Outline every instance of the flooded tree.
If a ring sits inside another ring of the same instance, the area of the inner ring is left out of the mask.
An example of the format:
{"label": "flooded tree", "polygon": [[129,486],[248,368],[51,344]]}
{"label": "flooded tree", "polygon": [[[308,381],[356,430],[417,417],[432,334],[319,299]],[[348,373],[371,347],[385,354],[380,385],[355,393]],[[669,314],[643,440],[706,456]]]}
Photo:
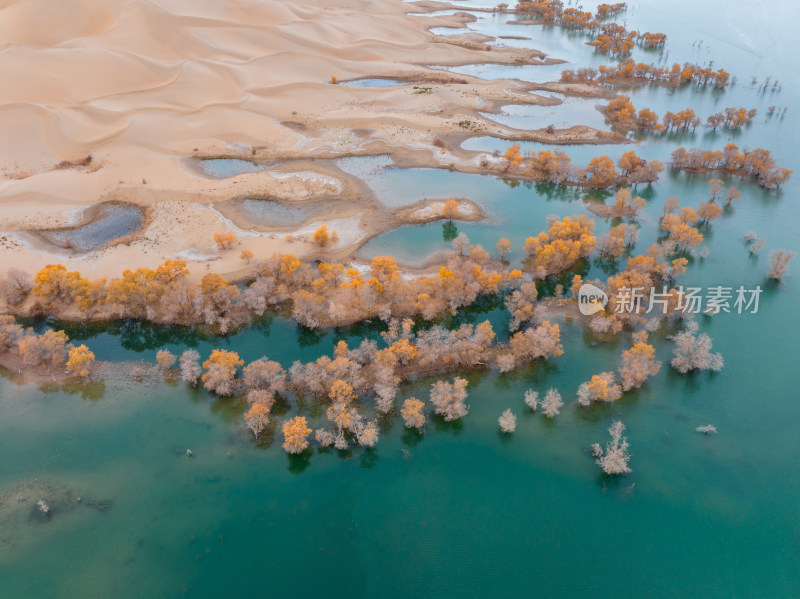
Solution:
{"label": "flooded tree", "polygon": [[622,364],[619,371],[621,379],[621,386],[624,391],[640,387],[650,376],[654,376],[660,371],[661,363],[654,360],[655,351],[652,345],[646,343],[647,334],[644,330],[634,334],[632,347],[622,353]]}
{"label": "flooded tree", "polygon": [[527,389],[524,395],[524,402],[531,410],[535,412],[539,405],[539,393],[531,389]]}
{"label": "flooded tree", "polygon": [[558,324],[552,324],[548,321],[544,321],[538,326],[529,328],[512,336],[509,341],[509,348],[517,364],[524,364],[539,358],[557,357],[563,354],[563,347],[560,342],[560,329]]}
{"label": "flooded tree", "polygon": [[749,245],[749,251],[751,255],[756,253],[760,251],[764,248],[766,242],[766,238],[758,238],[756,231],[749,231],[744,235],[744,239]]}
{"label": "flooded tree", "polygon": [[616,383],[614,372],[603,372],[592,376],[590,381],[582,383],[578,389],[578,400],[581,406],[589,406],[593,401],[612,402],[618,400],[622,394],[621,386]]}
{"label": "flooded tree", "polygon": [[306,417],[297,416],[284,423],[282,428],[284,439],[282,446],[285,451],[290,454],[297,454],[301,453],[308,447],[309,443],[307,439],[311,433],[311,429],[307,425]]}
{"label": "flooded tree", "polygon": [[269,424],[270,407],[260,403],[253,403],[245,414],[244,417],[246,427],[253,433],[254,437],[258,438],[261,433],[266,429]]}
{"label": "flooded tree", "polygon": [[448,422],[460,419],[468,413],[468,407],[465,403],[467,396],[466,388],[468,383],[466,379],[457,376],[452,383],[445,381],[437,381],[432,387],[430,394],[430,400],[435,409],[435,413],[443,417]]}
{"label": "flooded tree", "polygon": [[509,434],[514,432],[516,428],[517,421],[516,416],[512,413],[510,409],[506,409],[498,419],[498,423],[501,431]]}
{"label": "flooded tree", "polygon": [[596,458],[596,462],[606,474],[615,475],[626,474],[632,471],[628,465],[630,458],[628,439],[622,435],[626,427],[619,421],[614,421],[608,430],[611,437],[610,441],[606,443],[605,448],[596,443],[592,446],[593,454]]}
{"label": "flooded tree", "polygon": [[243,366],[244,362],[237,353],[232,351],[215,349],[207,360],[203,363],[203,367],[206,371],[201,378],[204,384],[205,388],[218,394],[224,396],[232,395],[235,389],[234,382],[237,372],[238,367]]}
{"label": "flooded tree", "polygon": [[713,202],[702,202],[697,209],[698,220],[703,223],[707,223],[719,217],[722,213],[722,208]]}
{"label": "flooded tree", "polygon": [[741,198],[741,193],[737,187],[731,186],[728,190],[726,194],[725,201],[729,206],[732,202],[732,201]]}
{"label": "flooded tree", "polygon": [[533,322],[535,315],[535,304],[538,293],[535,283],[529,277],[526,281],[520,285],[519,289],[515,290],[505,298],[505,305],[511,315],[509,326],[509,331],[513,332],[518,330],[523,323]]}
{"label": "flooded tree", "polygon": [[674,357],[671,362],[671,366],[683,374],[693,370],[706,370],[719,371],[725,366],[721,353],[711,354],[712,340],[705,332],[697,336],[698,325],[694,320],[686,323],[685,330],[670,338],[675,342]]}
{"label": "flooded tree", "polygon": [[268,360],[265,356],[248,364],[242,371],[244,387],[251,391],[263,391],[265,396],[272,397],[277,393],[282,393],[286,388],[286,373],[282,366],[277,362]]}
{"label": "flooded tree", "polygon": [[543,231],[536,236],[527,238],[523,250],[532,258],[534,274],[542,277],[552,274],[559,273],[571,267],[576,261],[589,255],[596,245],[596,237],[594,236],[595,222],[584,215],[571,216],[551,221],[547,232]]}
{"label": "flooded tree", "polygon": [[767,276],[771,279],[781,282],[789,273],[789,262],[797,256],[796,252],[783,249],[770,252]]}
{"label": "flooded tree", "polygon": [[181,376],[181,379],[185,382],[193,386],[196,386],[201,375],[202,371],[200,364],[200,355],[195,349],[187,349],[182,354],[179,360]]}
{"label": "flooded tree", "polygon": [[335,436],[331,431],[324,429],[320,428],[315,431],[315,440],[323,447],[328,447],[334,444],[335,440]]}
{"label": "flooded tree", "polygon": [[405,426],[409,428],[415,428],[419,430],[423,430],[425,423],[425,416],[423,412],[424,406],[423,402],[413,397],[412,397],[405,400],[401,409],[401,413]]}
{"label": "flooded tree", "polygon": [[506,238],[502,238],[497,242],[496,247],[501,258],[501,259],[505,257],[512,249],[512,245],[510,241]]}
{"label": "flooded tree", "polygon": [[541,403],[542,413],[549,418],[552,418],[560,413],[560,409],[564,405],[560,392],[555,388],[551,388],[546,393]]}
{"label": "flooded tree", "polygon": [[377,444],[379,435],[377,424],[374,422],[364,422],[358,429],[356,433],[356,438],[359,445],[363,447],[373,447]]}
{"label": "flooded tree", "polygon": [[594,188],[603,188],[611,186],[616,182],[618,175],[613,162],[608,156],[604,155],[599,157],[595,157],[590,160],[583,172],[583,178],[588,186]]}
{"label": "flooded tree", "polygon": [[172,368],[175,364],[178,358],[167,349],[159,349],[156,355],[156,361],[162,370],[166,371]]}

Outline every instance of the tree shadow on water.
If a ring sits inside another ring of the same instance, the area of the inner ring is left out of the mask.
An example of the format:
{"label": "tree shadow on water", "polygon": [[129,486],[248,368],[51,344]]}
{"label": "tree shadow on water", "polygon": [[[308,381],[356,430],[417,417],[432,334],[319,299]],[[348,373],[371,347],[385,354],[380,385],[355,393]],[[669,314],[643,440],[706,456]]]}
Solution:
{"label": "tree shadow on water", "polygon": [[308,449],[299,454],[287,454],[288,466],[289,472],[296,475],[302,474],[310,465],[311,452]]}

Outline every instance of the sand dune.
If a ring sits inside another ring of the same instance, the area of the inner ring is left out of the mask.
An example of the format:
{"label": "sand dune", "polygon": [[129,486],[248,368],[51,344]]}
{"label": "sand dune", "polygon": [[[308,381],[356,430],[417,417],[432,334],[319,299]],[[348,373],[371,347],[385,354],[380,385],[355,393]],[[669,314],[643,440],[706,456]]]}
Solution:
{"label": "sand dune", "polygon": [[[522,83],[470,81],[469,94],[462,93],[463,83],[437,84],[431,94],[415,95],[407,88],[362,88],[330,84],[332,74],[341,80],[380,75],[442,80],[448,74],[423,65],[530,60],[539,53],[510,48],[472,49],[466,40],[437,37],[426,31],[431,26],[461,26],[464,14],[424,18],[407,14],[438,3],[408,3],[397,0],[280,1],[276,0],[0,0],[0,76],[5,84],[0,111],[0,173],[0,230],[52,227],[69,220],[68,211],[114,198],[143,205],[155,215],[165,214],[159,204],[168,201],[194,223],[176,232],[154,217],[141,241],[83,256],[63,256],[63,261],[94,275],[114,275],[130,264],[154,265],[166,256],[193,249],[202,254],[220,223],[190,207],[254,193],[287,198],[296,193],[303,200],[332,193],[331,185],[259,173],[223,181],[208,181],[185,168],[186,157],[223,155],[259,159],[329,157],[374,149],[391,152],[430,150],[433,136],[453,130],[453,118],[475,117],[494,102],[537,102]],[[2,262],[36,270],[53,259],[22,245],[0,248]],[[52,169],[58,162],[80,160],[91,154],[93,167]],[[213,269],[228,273],[241,268],[234,259],[215,261]],[[281,249],[281,240],[272,240],[256,250]],[[295,245],[290,250],[302,254],[316,250]],[[342,235],[344,239],[359,240],[362,234]],[[169,239],[158,238],[161,229]]]}

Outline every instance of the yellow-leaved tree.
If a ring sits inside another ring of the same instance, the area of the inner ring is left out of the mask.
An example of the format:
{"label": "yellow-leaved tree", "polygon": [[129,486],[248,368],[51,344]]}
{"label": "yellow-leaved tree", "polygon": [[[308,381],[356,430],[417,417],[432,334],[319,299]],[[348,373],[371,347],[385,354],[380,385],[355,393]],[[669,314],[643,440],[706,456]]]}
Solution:
{"label": "yellow-leaved tree", "polygon": [[311,430],[307,425],[306,417],[297,416],[287,421],[283,426],[284,442],[282,446],[287,453],[294,454],[298,454],[304,451],[309,445],[307,438],[311,434]]}

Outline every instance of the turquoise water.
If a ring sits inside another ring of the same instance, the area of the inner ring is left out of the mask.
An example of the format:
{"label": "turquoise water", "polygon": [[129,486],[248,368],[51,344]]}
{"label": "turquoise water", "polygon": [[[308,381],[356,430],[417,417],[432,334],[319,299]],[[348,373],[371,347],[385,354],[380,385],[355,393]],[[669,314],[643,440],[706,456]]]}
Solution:
{"label": "turquoise water", "polygon": [[[49,493],[82,497],[81,504],[54,503],[51,519],[40,517],[31,504],[0,503],[0,597],[212,597],[249,595],[383,597],[543,596],[550,597],[792,597],[800,595],[800,531],[796,386],[798,268],[781,288],[764,280],[769,249],[798,247],[798,175],[779,193],[733,178],[743,196],[704,232],[710,256],[690,263],[683,285],[764,287],[759,313],[698,319],[727,363],[719,374],[680,375],[668,367],[672,346],[663,330],[652,336],[663,370],[639,390],[610,405],[577,408],[575,390],[594,373],[615,368],[628,337],[599,345],[577,325],[561,320],[564,356],[507,375],[469,374],[469,415],[453,426],[434,419],[424,436],[404,431],[397,417],[381,421],[381,439],[375,450],[346,452],[314,449],[297,458],[284,455],[279,432],[255,444],[242,428],[243,401],[218,398],[174,384],[131,386],[113,379],[85,388],[40,388],[7,374],[0,381],[0,497],[49,481]],[[675,0],[628,9],[628,27],[666,31],[672,60],[690,60],[695,38],[711,45],[710,56],[740,79],[720,100],[711,91],[633,89],[634,102],[660,111],[690,105],[699,113],[712,106],[790,104],[784,120],[759,118],[739,135],[724,133],[649,139],[635,149],[641,156],[664,159],[677,145],[719,147],[731,138],[741,145],[769,147],[779,163],[798,172],[796,102],[798,95],[790,38],[799,7],[787,3],[761,7],[736,3],[728,10]],[[432,169],[386,170],[386,160],[339,162],[340,167],[363,174],[382,202],[397,206],[426,197],[467,196],[488,212],[487,222],[456,226],[490,249],[501,234],[513,242],[512,264],[520,262],[523,239],[542,230],[547,214],[581,214],[586,194]],[[196,347],[204,357],[215,347],[234,348],[249,362],[265,354],[285,365],[331,353],[336,340],[379,336],[379,322],[319,333],[300,330],[285,315],[270,314],[224,340],[199,331],[129,322],[65,327],[70,336],[110,361],[153,360],[157,349]],[[649,203],[641,217],[640,253],[655,239],[662,202],[672,194],[693,207],[708,198],[707,178],[665,174],[657,185],[637,190]],[[441,223],[395,230],[370,242],[361,251],[365,256],[388,252],[413,260],[445,247]],[[589,453],[590,444],[607,440],[606,428],[615,417],[626,423],[634,473],[616,480],[602,476]],[[523,391],[559,387],[567,404],[552,422],[525,410]],[[502,339],[507,313],[489,300],[443,324],[491,320]],[[783,92],[761,94],[750,86],[749,75],[768,73],[783,80]],[[751,228],[767,238],[766,252],[751,258],[741,238]],[[496,419],[508,407],[518,415],[517,430],[512,436],[500,435]],[[402,388],[401,397],[428,398],[430,379]],[[292,401],[275,405],[281,419],[311,410]],[[599,277],[605,266],[593,260],[575,270]],[[716,424],[718,435],[698,435],[696,425]],[[580,165],[586,148],[566,149]],[[714,27],[686,24],[686,14]],[[615,160],[628,147],[606,149]],[[103,512],[90,506],[94,501],[111,506]]]}

